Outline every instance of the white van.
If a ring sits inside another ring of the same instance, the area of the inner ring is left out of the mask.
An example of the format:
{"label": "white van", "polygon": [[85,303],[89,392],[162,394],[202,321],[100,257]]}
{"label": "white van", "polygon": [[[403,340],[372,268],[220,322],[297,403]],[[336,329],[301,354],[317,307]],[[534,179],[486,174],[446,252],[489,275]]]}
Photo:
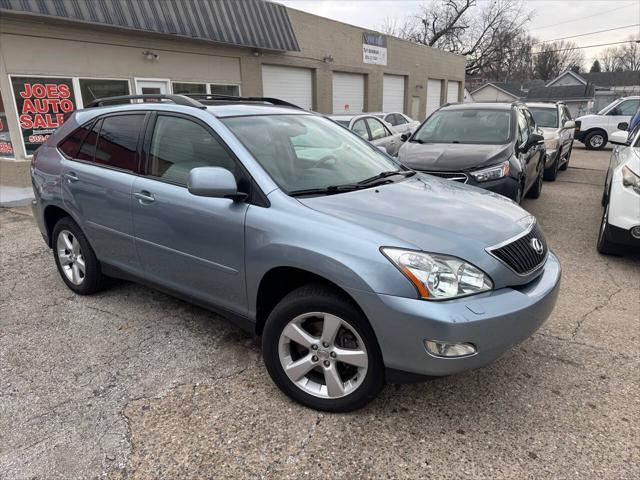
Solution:
{"label": "white van", "polygon": [[579,117],[576,121],[575,139],[584,143],[587,149],[602,149],[607,143],[610,135],[615,131],[619,130],[618,125],[623,122],[628,124],[640,105],[640,96],[630,96],[626,97],[621,97],[605,107],[596,114],[586,115]]}

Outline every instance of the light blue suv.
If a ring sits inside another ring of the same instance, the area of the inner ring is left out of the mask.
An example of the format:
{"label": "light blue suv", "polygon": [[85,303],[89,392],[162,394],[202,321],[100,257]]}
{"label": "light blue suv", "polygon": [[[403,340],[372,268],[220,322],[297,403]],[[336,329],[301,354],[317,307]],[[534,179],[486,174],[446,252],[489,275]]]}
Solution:
{"label": "light blue suv", "polygon": [[[271,99],[205,97],[198,101],[179,95],[150,96],[154,102],[130,103],[136,96],[110,100],[74,113],[33,156],[34,215],[66,285],[79,295],[98,292],[107,276],[139,281],[218,312],[262,338],[264,362],[272,378],[285,393],[302,404],[327,411],[347,411],[361,407],[375,397],[384,384],[429,376],[442,376],[485,365],[531,335],[550,315],[558,294],[561,271],[557,258],[550,252],[535,218],[508,199],[494,193],[411,171],[364,140],[326,118]],[[117,100],[126,104],[98,106]]]}

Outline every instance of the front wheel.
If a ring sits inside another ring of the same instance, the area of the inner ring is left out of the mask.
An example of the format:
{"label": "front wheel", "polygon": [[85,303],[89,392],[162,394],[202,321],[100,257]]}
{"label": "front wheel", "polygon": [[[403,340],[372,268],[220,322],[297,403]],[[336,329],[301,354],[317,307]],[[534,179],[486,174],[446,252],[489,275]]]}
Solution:
{"label": "front wheel", "polygon": [[551,181],[556,181],[557,175],[559,168],[559,164],[561,157],[561,152],[559,150],[553,163],[549,168],[544,170],[544,180]]}
{"label": "front wheel", "polygon": [[607,139],[605,133],[601,131],[596,131],[588,134],[585,139],[585,145],[587,149],[592,150],[599,150],[604,148],[607,142]]}
{"label": "front wheel", "polygon": [[381,353],[372,329],[364,315],[349,301],[341,295],[322,285],[309,285],[297,289],[290,293],[277,305],[269,316],[265,325],[262,342],[264,362],[271,377],[278,387],[291,398],[308,407],[333,412],[347,412],[363,407],[377,395],[384,385],[384,367]]}
{"label": "front wheel", "polygon": [[597,244],[597,249],[599,253],[607,255],[615,255],[619,253],[619,249],[616,244],[612,243],[610,239],[610,227],[608,223],[609,203],[607,202],[604,210],[599,232]]}

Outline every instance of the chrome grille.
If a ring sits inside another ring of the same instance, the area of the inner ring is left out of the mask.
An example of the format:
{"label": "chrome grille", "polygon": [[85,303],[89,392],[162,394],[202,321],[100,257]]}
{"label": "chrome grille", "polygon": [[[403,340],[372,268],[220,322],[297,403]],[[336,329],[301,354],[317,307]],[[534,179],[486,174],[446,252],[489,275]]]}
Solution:
{"label": "chrome grille", "polygon": [[423,173],[436,176],[442,178],[443,178],[462,183],[466,183],[468,181],[468,177],[466,173],[462,172],[451,172],[429,171],[423,171]]}
{"label": "chrome grille", "polygon": [[[524,234],[513,240],[505,244],[487,249],[488,252],[506,265],[519,275],[526,275],[536,270],[542,266],[548,254],[548,248],[543,233],[536,223],[532,228]],[[539,253],[535,250],[536,239],[542,249]]]}

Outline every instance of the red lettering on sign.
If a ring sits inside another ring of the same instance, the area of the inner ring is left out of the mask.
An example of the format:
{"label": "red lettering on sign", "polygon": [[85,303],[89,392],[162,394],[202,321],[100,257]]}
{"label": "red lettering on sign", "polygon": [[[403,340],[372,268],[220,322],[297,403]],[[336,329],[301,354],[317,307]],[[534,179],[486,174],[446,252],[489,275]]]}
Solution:
{"label": "red lettering on sign", "polygon": [[24,114],[20,116],[20,124],[22,129],[31,129],[33,125],[32,119],[30,115]]}
{"label": "red lettering on sign", "polygon": [[32,95],[37,98],[45,98],[46,96],[46,89],[44,85],[40,84],[34,84],[32,87]]}

